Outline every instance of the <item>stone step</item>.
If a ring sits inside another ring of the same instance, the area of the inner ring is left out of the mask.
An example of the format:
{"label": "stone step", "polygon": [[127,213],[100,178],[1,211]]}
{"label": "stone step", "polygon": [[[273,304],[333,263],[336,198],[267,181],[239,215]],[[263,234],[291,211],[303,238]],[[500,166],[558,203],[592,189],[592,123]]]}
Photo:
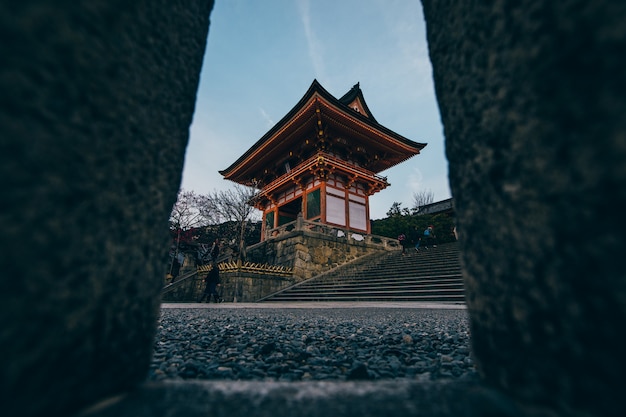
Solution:
{"label": "stone step", "polygon": [[[413,269],[381,271],[372,271],[365,273],[346,274],[346,273],[337,274],[334,278],[351,279],[355,280],[360,279],[366,280],[370,278],[387,278],[406,277],[413,278],[448,275],[461,275],[461,267],[449,267],[443,268],[433,268]],[[327,277],[324,279],[328,279],[331,277]]]}
{"label": "stone step", "polygon": [[338,298],[345,299],[346,297],[371,298],[379,298],[384,296],[405,297],[419,298],[422,297],[444,296],[460,298],[464,298],[464,294],[456,290],[432,290],[428,291],[420,290],[421,291],[401,289],[403,290],[395,290],[389,289],[384,291],[381,290],[368,292],[358,291],[328,292],[313,292],[293,294],[273,297],[272,300],[276,301],[280,300],[285,301],[296,299],[319,298]]}
{"label": "stone step", "polygon": [[464,297],[464,288],[418,288],[406,286],[397,288],[391,287],[363,289],[340,288],[326,291],[305,291],[291,292],[287,294],[279,295],[271,298],[275,300],[280,299],[287,300],[305,297],[315,297],[320,296],[333,298],[347,296],[389,296],[452,296],[460,298]]}
{"label": "stone step", "polygon": [[290,302],[323,301],[413,301],[449,302],[461,303],[465,303],[465,296],[457,294],[409,294],[405,293],[401,294],[367,294],[363,293],[355,294],[343,294],[311,293],[311,294],[292,297],[280,297],[278,296],[270,298],[265,302]]}
{"label": "stone step", "polygon": [[331,288],[339,286],[353,286],[366,287],[373,286],[378,284],[383,285],[391,285],[408,284],[417,286],[448,285],[452,284],[456,285],[463,286],[462,277],[459,275],[450,275],[446,276],[435,276],[431,277],[384,279],[358,280],[354,279],[350,280],[340,280],[323,282],[319,283],[313,282],[309,282],[305,285],[301,285],[292,289],[294,290],[315,288],[313,289]]}
{"label": "stone step", "polygon": [[415,262],[403,262],[400,260],[394,260],[386,265],[382,265],[375,267],[369,267],[367,271],[371,271],[382,270],[386,271],[393,270],[414,269],[428,268],[447,267],[460,267],[459,259],[441,260],[436,260],[420,259],[419,263]]}
{"label": "stone step", "polygon": [[290,288],[269,298],[265,301],[437,301],[465,303],[464,287],[462,279],[458,246],[455,242],[419,252],[412,249],[406,254],[395,253],[333,273],[327,274],[319,279],[313,279]]}
{"label": "stone step", "polygon": [[[322,292],[330,294],[337,293],[360,293],[365,291],[374,292],[384,292],[395,293],[405,291],[415,293],[422,292],[427,293],[431,293],[440,291],[449,292],[453,291],[458,293],[459,287],[457,286],[433,286],[417,287],[409,285],[404,285],[402,286],[384,286],[356,288],[350,287],[335,287]],[[307,293],[314,293],[321,292],[314,289],[308,289],[300,290],[295,288],[292,294],[298,293],[302,294]],[[464,290],[460,287],[461,293]]]}
{"label": "stone step", "polygon": [[417,287],[409,285],[401,285],[403,286],[383,287],[343,288],[321,288],[317,290],[300,290],[291,292],[284,295],[289,296],[297,296],[309,294],[362,294],[383,293],[394,294],[398,293],[405,294],[420,293],[418,294],[448,293],[452,293],[460,295],[464,294],[464,289],[462,286],[454,285],[450,286],[442,285],[431,287]]}
{"label": "stone step", "polygon": [[343,288],[355,290],[382,288],[392,288],[405,287],[418,289],[423,288],[436,288],[440,287],[463,288],[463,283],[459,280],[440,280],[429,282],[421,282],[417,283],[409,280],[404,280],[400,281],[390,282],[381,281],[370,283],[356,283],[346,284],[340,283],[334,284],[327,284],[318,286],[300,287],[300,286],[292,288],[291,292],[304,291],[322,291],[327,290],[331,291],[337,289]]}

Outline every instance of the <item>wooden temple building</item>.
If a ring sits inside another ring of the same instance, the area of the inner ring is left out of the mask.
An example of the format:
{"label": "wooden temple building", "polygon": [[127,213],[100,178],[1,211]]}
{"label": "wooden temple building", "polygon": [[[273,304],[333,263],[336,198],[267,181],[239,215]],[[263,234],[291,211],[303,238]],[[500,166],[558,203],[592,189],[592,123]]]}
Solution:
{"label": "wooden temple building", "polygon": [[298,103],[273,127],[229,167],[219,172],[227,179],[243,185],[255,187],[260,191],[252,203],[263,212],[262,241],[270,230],[295,220],[300,212],[305,220],[339,227],[366,234],[370,233],[369,197],[390,185],[379,173],[402,162],[419,153],[427,144],[412,141],[379,124],[369,110],[358,83],[342,97],[338,99],[329,94],[315,79],[309,89]]}

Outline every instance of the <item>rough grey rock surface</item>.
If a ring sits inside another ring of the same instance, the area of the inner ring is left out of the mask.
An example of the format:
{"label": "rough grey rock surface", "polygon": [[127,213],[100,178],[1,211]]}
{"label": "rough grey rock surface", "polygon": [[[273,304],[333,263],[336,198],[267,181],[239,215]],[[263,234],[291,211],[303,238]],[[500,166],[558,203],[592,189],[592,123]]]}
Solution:
{"label": "rough grey rock surface", "polygon": [[626,409],[623,394],[623,380],[626,369],[620,330],[626,319],[626,281],[624,208],[626,204],[626,55],[622,51],[626,50],[626,3],[619,1],[524,1],[472,2],[423,0],[430,56],[433,65],[435,85],[445,131],[452,194],[455,201],[467,290],[467,300],[472,320],[472,340],[478,367],[488,382],[531,404],[547,405],[564,414],[623,415]]}
{"label": "rough grey rock surface", "polygon": [[265,381],[372,380],[404,379],[423,382],[447,380],[478,381],[469,347],[469,325],[466,309],[441,310],[396,308],[278,309],[191,309],[165,309],[161,311],[149,380],[261,380]]}
{"label": "rough grey rock surface", "polygon": [[[278,382],[274,381],[167,381],[160,383],[146,384],[125,396],[112,398],[82,413],[77,417],[225,417],[244,416],[267,417],[378,417],[382,416],[399,417],[409,416],[434,417],[524,417],[523,411],[510,399],[486,387],[465,382],[440,382],[423,383],[412,381],[345,381]],[[541,417],[556,417],[544,413]]]}
{"label": "rough grey rock surface", "polygon": [[[165,243],[167,215],[176,195],[212,2],[91,0],[80,2],[0,2],[0,158],[0,173],[6,184],[1,190],[0,239],[3,295],[0,340],[4,367],[0,377],[0,398],[5,415],[59,414],[137,385],[148,369],[159,297],[158,259],[159,241]],[[623,208],[626,198],[624,66],[626,4],[622,1],[500,1],[488,3],[424,0],[430,53],[445,132],[467,283],[473,345],[480,369],[489,383],[531,406],[549,406],[562,415],[624,415],[622,388],[625,366],[620,330],[626,318]],[[245,413],[265,403],[264,412],[289,409],[299,392],[272,384],[267,392],[255,384],[257,396],[208,394],[204,384],[197,391],[187,384],[138,390],[127,415],[140,415],[143,410],[164,414],[173,410],[157,407],[170,400],[178,401],[180,416],[213,411],[227,415],[240,403]],[[442,412],[456,404],[436,400],[461,398],[433,390],[430,397],[412,391],[398,399],[404,414],[415,414],[415,398]],[[343,404],[329,389],[319,398],[303,396],[303,415],[331,415],[331,407]],[[374,385],[372,395],[352,397],[359,416],[379,410],[362,398],[396,398],[386,385]],[[469,416],[476,409],[459,400]],[[226,384],[231,393],[238,385]]]}
{"label": "rough grey rock surface", "polygon": [[110,394],[135,386],[144,378],[149,364],[161,290],[161,254],[166,252],[168,217],[177,193],[207,35],[212,1],[147,1],[91,0],[79,2],[26,1],[0,3],[0,159],[1,195],[0,230],[0,262],[2,294],[0,349],[4,363],[0,378],[0,396],[4,415],[56,414],[71,410]]}

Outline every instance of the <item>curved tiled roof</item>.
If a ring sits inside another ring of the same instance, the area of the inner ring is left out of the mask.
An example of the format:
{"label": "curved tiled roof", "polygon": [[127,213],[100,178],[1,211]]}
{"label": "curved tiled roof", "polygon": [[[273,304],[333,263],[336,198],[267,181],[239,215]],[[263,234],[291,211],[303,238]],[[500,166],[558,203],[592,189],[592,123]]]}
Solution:
{"label": "curved tiled roof", "polygon": [[[374,172],[380,172],[419,153],[427,144],[412,141],[379,124],[370,112],[358,83],[339,100],[326,91],[315,79],[305,94],[289,112],[229,167],[219,172],[226,178],[242,184],[249,184],[270,166],[278,165],[292,156],[294,151],[300,151],[308,147],[319,145],[320,141],[330,142],[344,136],[343,142],[362,151],[364,155],[369,153],[370,161],[363,163]],[[365,114],[348,106],[356,100],[357,100]]]}

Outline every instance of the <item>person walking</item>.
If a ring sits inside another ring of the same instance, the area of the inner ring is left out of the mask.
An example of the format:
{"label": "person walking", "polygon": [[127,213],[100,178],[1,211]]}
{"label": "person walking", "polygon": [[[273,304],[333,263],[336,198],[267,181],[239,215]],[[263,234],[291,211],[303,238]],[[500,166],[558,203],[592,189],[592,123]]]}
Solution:
{"label": "person walking", "polygon": [[415,225],[411,230],[411,236],[410,243],[414,248],[416,252],[420,252],[420,248],[422,244],[422,231],[419,225]]}
{"label": "person walking", "polygon": [[430,245],[434,248],[436,248],[437,247],[436,242],[436,237],[434,233],[434,228],[431,224],[424,230],[423,234],[424,238],[424,248],[428,250],[428,246]]}
{"label": "person walking", "polygon": [[406,250],[407,241],[406,236],[404,233],[401,233],[397,238],[402,247],[402,255],[404,255]]}
{"label": "person walking", "polygon": [[419,249],[421,244],[421,237],[418,236],[416,240],[415,246],[415,250],[418,252],[421,250]]}
{"label": "person walking", "polygon": [[204,281],[206,285],[202,295],[198,301],[199,304],[206,298],[208,304],[211,300],[212,295],[216,303],[224,302],[217,291],[217,287],[220,283],[219,270],[217,263],[214,262]]}

